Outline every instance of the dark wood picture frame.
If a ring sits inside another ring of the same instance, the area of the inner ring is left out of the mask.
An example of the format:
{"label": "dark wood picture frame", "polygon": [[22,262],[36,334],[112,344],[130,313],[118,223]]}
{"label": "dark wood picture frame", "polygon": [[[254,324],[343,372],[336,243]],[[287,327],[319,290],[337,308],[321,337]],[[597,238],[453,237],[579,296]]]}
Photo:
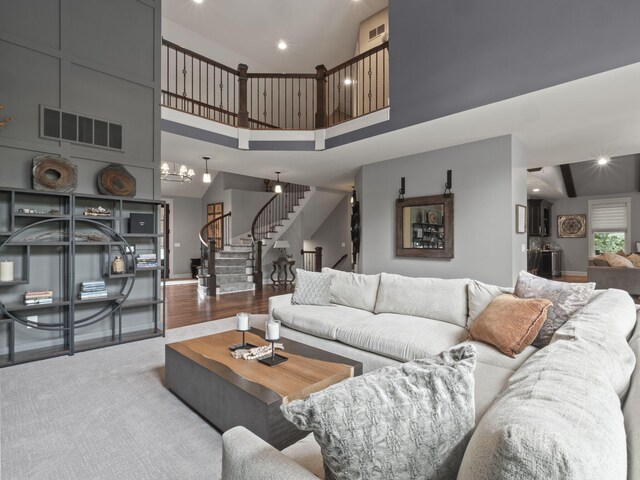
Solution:
{"label": "dark wood picture frame", "polygon": [[[402,257],[435,258],[450,259],[454,258],[454,194],[415,197],[396,200],[396,256]],[[414,214],[425,216],[420,222],[411,220]],[[409,219],[406,225],[405,219]]]}

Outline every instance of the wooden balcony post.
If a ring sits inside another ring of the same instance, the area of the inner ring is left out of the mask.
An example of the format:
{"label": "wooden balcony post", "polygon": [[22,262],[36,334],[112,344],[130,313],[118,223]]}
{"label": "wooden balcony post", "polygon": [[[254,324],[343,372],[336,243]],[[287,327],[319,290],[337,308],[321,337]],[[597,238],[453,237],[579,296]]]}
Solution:
{"label": "wooden balcony post", "polygon": [[327,118],[325,108],[325,85],[327,70],[324,65],[318,65],[316,68],[316,76],[317,110],[315,116],[315,129],[326,128],[327,124]]}
{"label": "wooden balcony post", "polygon": [[247,84],[248,80],[248,66],[244,64],[238,64],[238,80],[239,88],[238,93],[239,106],[238,113],[238,128],[249,128],[248,96]]}
{"label": "wooden balcony post", "polygon": [[254,256],[253,263],[254,261],[253,276],[253,280],[255,284],[255,291],[262,291],[263,287],[263,283],[262,279],[263,275],[262,268],[262,240],[260,240],[255,244]]}
{"label": "wooden balcony post", "polygon": [[315,271],[319,273],[322,269],[322,252],[323,248],[319,246],[318,246],[316,247],[315,248]]}

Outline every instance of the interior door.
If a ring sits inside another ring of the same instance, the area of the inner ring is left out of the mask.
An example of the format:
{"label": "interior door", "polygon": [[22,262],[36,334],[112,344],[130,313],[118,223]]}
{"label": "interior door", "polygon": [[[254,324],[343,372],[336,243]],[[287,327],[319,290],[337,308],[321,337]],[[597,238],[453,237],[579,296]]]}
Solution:
{"label": "interior door", "polygon": [[[223,246],[223,239],[224,235],[223,228],[223,222],[217,222],[209,226],[208,231],[208,241],[214,240],[215,244],[216,250],[221,250]],[[223,215],[224,209],[223,201],[218,203],[208,204],[207,209],[207,223]]]}

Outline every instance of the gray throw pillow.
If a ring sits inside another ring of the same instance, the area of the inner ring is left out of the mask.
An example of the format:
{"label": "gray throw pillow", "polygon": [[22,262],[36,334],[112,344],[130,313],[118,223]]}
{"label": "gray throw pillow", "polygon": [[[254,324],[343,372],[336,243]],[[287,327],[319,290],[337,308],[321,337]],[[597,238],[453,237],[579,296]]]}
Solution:
{"label": "gray throw pillow", "polygon": [[294,401],[281,407],[284,416],[301,430],[312,431],[321,448],[327,480],[364,480],[455,479],[475,422],[474,383],[473,371],[476,363],[475,346],[465,345],[443,352],[439,355],[413,361],[401,365],[386,367],[364,375],[346,380],[301,400]]}
{"label": "gray throw pillow", "polygon": [[295,289],[292,298],[291,303],[301,305],[330,305],[332,276],[324,273],[311,272],[301,269],[296,269]]}
{"label": "gray throw pillow", "polygon": [[516,284],[514,294],[521,298],[540,298],[550,300],[553,304],[547,311],[547,318],[532,345],[541,348],[548,345],[556,330],[563,326],[575,312],[587,304],[595,287],[595,283],[568,283],[548,280],[521,270]]}

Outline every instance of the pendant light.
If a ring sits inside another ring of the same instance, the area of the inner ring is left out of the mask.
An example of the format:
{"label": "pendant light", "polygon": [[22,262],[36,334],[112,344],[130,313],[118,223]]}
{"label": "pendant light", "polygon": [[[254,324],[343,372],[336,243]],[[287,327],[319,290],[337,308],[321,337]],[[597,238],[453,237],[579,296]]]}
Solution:
{"label": "pendant light", "polygon": [[208,171],[208,160],[211,158],[208,156],[204,156],[202,157],[205,161],[205,171],[203,174],[202,179],[203,183],[211,183],[211,175]]}
{"label": "pendant light", "polygon": [[277,179],[274,188],[274,192],[278,194],[281,193],[282,193],[282,186],[280,182],[279,175],[283,172],[277,171],[276,170]]}

